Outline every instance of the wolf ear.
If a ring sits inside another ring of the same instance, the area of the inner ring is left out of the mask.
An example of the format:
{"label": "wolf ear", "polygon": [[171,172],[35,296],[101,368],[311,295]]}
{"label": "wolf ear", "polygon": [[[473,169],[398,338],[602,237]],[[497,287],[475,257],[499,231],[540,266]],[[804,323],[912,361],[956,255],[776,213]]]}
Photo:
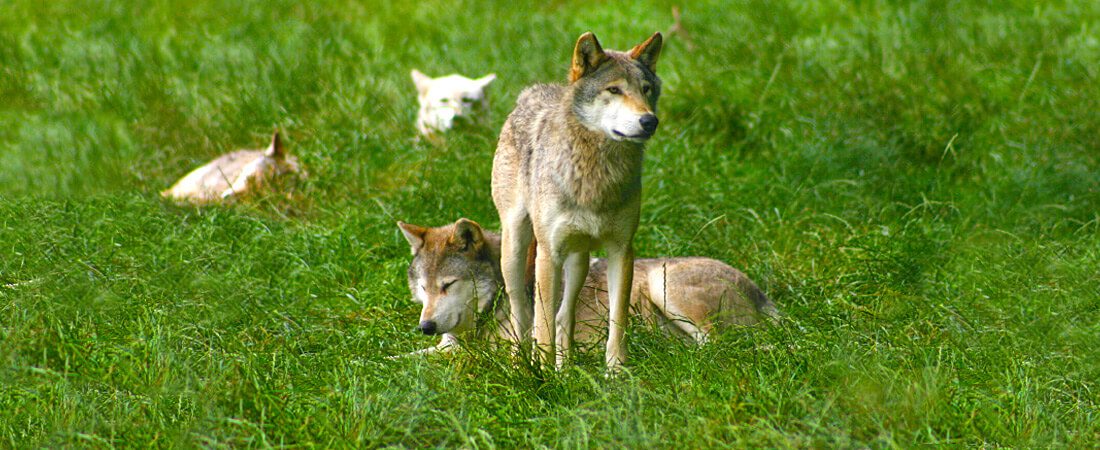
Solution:
{"label": "wolf ear", "polygon": [[453,232],[450,241],[461,247],[463,251],[474,249],[480,246],[484,239],[481,226],[475,222],[465,218],[461,218],[455,223]]}
{"label": "wolf ear", "polygon": [[496,79],[496,75],[493,73],[491,73],[475,80],[480,86],[483,89],[492,82]]}
{"label": "wolf ear", "polygon": [[400,221],[396,223],[411,247],[412,252],[415,256],[417,250],[423,245],[425,234],[428,232],[427,228],[416,225],[405,223]]}
{"label": "wolf ear", "polygon": [[663,41],[663,35],[659,32],[655,32],[651,37],[641,44],[634,47],[629,54],[631,58],[640,62],[650,70],[655,73],[656,64],[661,52]]}
{"label": "wolf ear", "polygon": [[265,156],[275,158],[282,158],[286,155],[284,146],[281,141],[280,135],[278,131],[275,131],[272,136],[272,140],[269,146],[265,151]]}
{"label": "wolf ear", "polygon": [[424,95],[430,87],[432,80],[432,78],[422,73],[416,69],[411,69],[411,76],[418,91],[419,95]]}
{"label": "wolf ear", "polygon": [[572,65],[570,75],[570,82],[574,82],[594,70],[608,58],[597,39],[595,35],[591,32],[585,32],[578,40],[576,44],[572,60]]}

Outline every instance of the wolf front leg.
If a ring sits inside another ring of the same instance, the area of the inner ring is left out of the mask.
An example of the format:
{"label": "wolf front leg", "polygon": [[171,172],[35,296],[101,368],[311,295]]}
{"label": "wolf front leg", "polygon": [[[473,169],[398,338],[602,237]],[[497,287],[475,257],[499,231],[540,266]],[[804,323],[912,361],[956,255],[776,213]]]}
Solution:
{"label": "wolf front leg", "polygon": [[538,349],[537,355],[542,357],[545,364],[556,363],[555,343],[556,323],[556,316],[562,296],[562,258],[554,258],[554,251],[542,242],[537,242],[538,246],[535,265],[536,277],[534,311],[534,334]]}
{"label": "wolf front leg", "polygon": [[589,252],[575,252],[568,255],[565,259],[562,272],[564,288],[564,292],[561,304],[557,312],[557,368],[562,368],[565,362],[569,359],[574,339],[577,300],[586,280],[589,268]]}
{"label": "wolf front leg", "polygon": [[522,346],[531,340],[532,314],[532,309],[527,290],[527,282],[528,250],[533,238],[533,233],[529,217],[525,214],[512,214],[513,217],[502,218],[501,251],[501,269],[511,310],[510,316],[512,327],[512,331],[516,333],[515,341]]}
{"label": "wolf front leg", "polygon": [[608,265],[607,272],[609,299],[609,333],[606,348],[606,360],[607,368],[610,373],[615,373],[626,360],[626,351],[624,337],[628,319],[627,313],[631,292],[634,264],[634,256],[632,244],[628,241],[624,246],[607,246]]}
{"label": "wolf front leg", "polygon": [[392,360],[414,356],[448,352],[452,351],[458,345],[458,341],[456,337],[449,333],[444,333],[439,343],[435,346],[420,350],[400,355],[388,356],[386,359]]}

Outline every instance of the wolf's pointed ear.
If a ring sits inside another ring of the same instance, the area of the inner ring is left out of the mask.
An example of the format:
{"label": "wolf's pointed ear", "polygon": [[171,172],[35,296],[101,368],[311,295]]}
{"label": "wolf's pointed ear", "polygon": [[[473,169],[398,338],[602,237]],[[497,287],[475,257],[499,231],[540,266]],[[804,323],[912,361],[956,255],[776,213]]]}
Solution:
{"label": "wolf's pointed ear", "polygon": [[464,251],[478,248],[484,240],[482,229],[480,225],[466,218],[461,218],[455,223],[453,232],[450,241],[456,244]]}
{"label": "wolf's pointed ear", "polygon": [[655,32],[651,37],[641,44],[634,47],[629,53],[631,58],[640,62],[650,70],[655,73],[656,64],[661,52],[663,41],[663,35],[659,32]]}
{"label": "wolf's pointed ear", "polygon": [[608,58],[597,39],[595,35],[591,32],[585,32],[578,40],[576,44],[572,60],[572,65],[570,73],[570,82],[574,82],[594,70]]}
{"label": "wolf's pointed ear", "polygon": [[272,136],[272,140],[269,146],[265,151],[265,156],[275,158],[282,158],[286,155],[284,146],[281,141],[280,134],[278,131],[275,131]]}
{"label": "wolf's pointed ear", "polygon": [[475,80],[480,86],[483,89],[497,78],[495,73],[491,73]]}
{"label": "wolf's pointed ear", "polygon": [[422,73],[416,69],[411,69],[411,76],[417,89],[419,94],[421,95],[425,94],[430,87],[432,79],[426,75]]}
{"label": "wolf's pointed ear", "polygon": [[398,221],[397,224],[411,247],[412,252],[415,256],[417,250],[423,245],[424,239],[427,232],[427,228]]}

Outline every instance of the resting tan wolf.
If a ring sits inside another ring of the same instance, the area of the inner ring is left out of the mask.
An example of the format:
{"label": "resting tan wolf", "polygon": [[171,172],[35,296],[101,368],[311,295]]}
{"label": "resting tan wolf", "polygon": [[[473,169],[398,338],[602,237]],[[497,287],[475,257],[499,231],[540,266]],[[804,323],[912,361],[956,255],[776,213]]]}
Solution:
{"label": "resting tan wolf", "polygon": [[[477,223],[461,218],[455,223],[432,228],[398,222],[399,227],[412,248],[413,258],[408,269],[408,285],[415,301],[423,305],[418,328],[427,335],[443,335],[439,345],[413,353],[427,353],[449,348],[464,339],[501,339],[517,341],[518,336],[511,324],[510,304],[502,298],[503,281],[500,268],[500,235],[483,230]],[[630,304],[634,314],[675,334],[703,344],[710,333],[729,326],[754,324],[765,318],[777,316],[776,307],[758,287],[741,272],[717,260],[699,257],[640,259],[634,262],[635,274]],[[577,302],[577,337],[579,342],[596,344],[605,336],[608,297],[605,290],[606,262],[594,258]]]}
{"label": "resting tan wolf", "polygon": [[267,149],[263,150],[241,150],[223,155],[188,173],[169,189],[161,192],[162,197],[202,204],[224,200],[234,197],[252,193],[275,177],[300,171],[299,163],[295,157],[288,155],[281,141],[279,133],[275,132]]}
{"label": "resting tan wolf", "polygon": [[584,33],[575,45],[568,85],[536,85],[523,90],[502,129],[494,159],[492,175],[492,194],[502,225],[502,272],[513,315],[513,327],[524,337],[533,322],[524,305],[528,304],[524,278],[528,246],[533,240],[537,243],[535,300],[534,305],[534,337],[548,362],[557,357],[558,366],[567,358],[573,335],[576,301],[589,269],[589,252],[602,247],[606,252],[609,299],[609,329],[605,356],[608,369],[613,371],[625,360],[624,329],[634,267],[632,241],[639,219],[644,144],[658,128],[657,107],[661,83],[654,72],[663,42],[659,32],[628,52],[605,51],[592,33]]}

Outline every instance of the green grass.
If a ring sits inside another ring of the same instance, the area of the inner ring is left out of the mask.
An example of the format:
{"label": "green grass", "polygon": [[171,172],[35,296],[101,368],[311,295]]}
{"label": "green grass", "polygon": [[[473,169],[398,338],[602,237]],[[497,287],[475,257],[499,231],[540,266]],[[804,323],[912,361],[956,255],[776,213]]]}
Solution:
{"label": "green grass", "polygon": [[[413,332],[418,311],[404,286],[407,247],[393,223],[441,224],[463,216],[497,227],[488,187],[496,135],[520,89],[533,82],[564,79],[572,44],[581,31],[594,30],[606,47],[623,49],[671,25],[670,3],[514,2],[146,2],[10,1],[0,11],[0,447],[288,446],[527,447],[912,447],[920,444],[1085,447],[1100,443],[1100,53],[1100,4],[1090,1],[738,1],[684,2],[684,23],[692,41],[672,35],[660,60],[662,126],[647,150],[644,203],[636,245],[639,255],[706,255],[726,260],[755,278],[787,315],[776,327],[733,331],[698,349],[639,328],[631,332],[629,374],[605,381],[596,354],[558,374],[517,366],[499,349],[478,346],[449,357],[389,361],[383,358],[436,343]],[[276,126],[310,172],[297,201],[273,199],[202,209],[169,205],[155,195],[192,167],[230,149],[261,146]],[[489,126],[465,130],[438,147],[414,140],[415,94],[407,72],[414,66],[430,74],[495,72]]]}

